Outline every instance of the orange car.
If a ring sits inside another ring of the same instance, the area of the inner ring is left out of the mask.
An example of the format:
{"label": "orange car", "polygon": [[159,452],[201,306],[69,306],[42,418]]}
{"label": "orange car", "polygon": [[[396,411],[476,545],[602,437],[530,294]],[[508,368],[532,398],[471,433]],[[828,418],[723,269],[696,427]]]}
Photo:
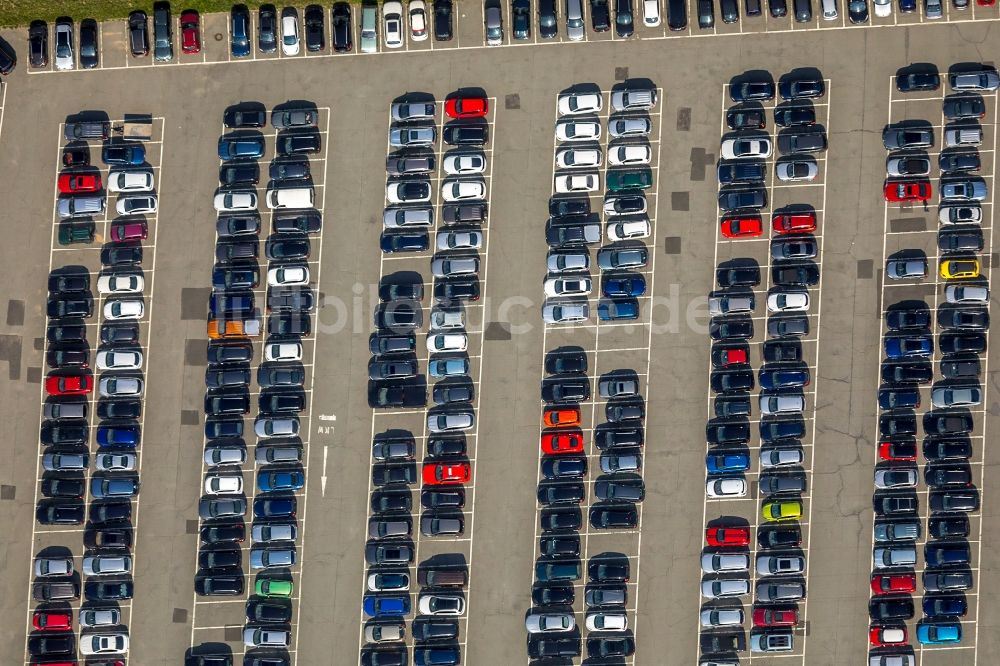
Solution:
{"label": "orange car", "polygon": [[213,319],[208,321],[207,331],[210,339],[237,338],[260,335],[260,323],[256,320],[233,321]]}
{"label": "orange car", "polygon": [[584,449],[582,433],[575,430],[573,431],[560,431],[548,433],[544,433],[541,438],[541,448],[544,453],[552,455],[556,455],[572,453],[581,453]]}
{"label": "orange car", "polygon": [[543,417],[544,425],[548,427],[561,427],[576,426],[580,425],[581,414],[579,409],[575,408],[568,409],[552,408],[545,411]]}

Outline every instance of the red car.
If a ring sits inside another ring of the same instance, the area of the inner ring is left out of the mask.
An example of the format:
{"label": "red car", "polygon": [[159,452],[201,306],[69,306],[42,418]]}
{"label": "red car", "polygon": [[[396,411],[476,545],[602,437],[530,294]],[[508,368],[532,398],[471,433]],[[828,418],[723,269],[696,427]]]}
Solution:
{"label": "red car", "polygon": [[543,421],[546,427],[563,427],[576,426],[580,425],[581,419],[581,414],[579,408],[569,408],[565,409],[557,408],[547,408],[543,415]]}
{"label": "red car", "polygon": [[737,546],[748,546],[750,539],[750,532],[748,528],[736,527],[711,527],[706,529],[705,538],[708,546],[716,547]]}
{"label": "red car", "polygon": [[471,118],[481,118],[487,115],[488,111],[488,100],[485,98],[454,98],[447,101],[445,107],[445,112],[449,117],[458,119]]}
{"label": "red car", "polygon": [[182,38],[182,52],[188,54],[194,54],[199,53],[201,49],[200,26],[200,18],[197,11],[189,10],[182,12],[180,18],[180,23]]}
{"label": "red car", "polygon": [[32,625],[35,630],[44,631],[67,631],[72,630],[72,614],[66,612],[44,611],[37,611],[33,613],[32,621]]}
{"label": "red car", "polygon": [[761,218],[758,216],[750,216],[748,217],[731,217],[723,218],[720,225],[720,229],[723,236],[730,239],[759,237],[763,231]]}
{"label": "red car", "polygon": [[768,627],[793,626],[798,624],[798,609],[794,606],[780,606],[778,607],[760,607],[754,608],[752,616],[753,625],[757,627]]}
{"label": "red car", "polygon": [[61,193],[66,194],[96,192],[101,189],[101,180],[100,175],[87,173],[62,173],[58,180],[58,188]]}
{"label": "red car", "polygon": [[977,0],[977,4],[980,6],[985,6],[990,7],[994,5],[996,1],[997,0]]}
{"label": "red car", "polygon": [[908,641],[906,626],[872,626],[869,635],[870,645],[873,647],[892,647],[905,645]]}
{"label": "red car", "polygon": [[578,431],[567,431],[563,432],[544,433],[541,437],[541,448],[544,453],[556,455],[562,454],[583,452],[584,448],[582,433]]}
{"label": "red car", "polygon": [[930,199],[932,194],[931,186],[929,181],[887,181],[885,185],[884,192],[885,200],[889,202],[897,202],[926,201]]}
{"label": "red car", "polygon": [[880,460],[885,461],[915,461],[917,458],[917,447],[915,441],[910,440],[908,441],[882,441],[879,445],[878,451]]}
{"label": "red car", "polygon": [[747,364],[749,361],[749,345],[742,345],[735,347],[722,347],[712,350],[711,357],[713,366],[717,368],[722,368],[737,365]]}
{"label": "red car", "polygon": [[777,214],[773,216],[772,223],[773,229],[775,233],[781,235],[814,233],[817,228],[816,214],[811,213],[783,214]]}
{"label": "red car", "polygon": [[81,374],[78,375],[51,375],[46,378],[45,386],[48,394],[56,396],[63,395],[83,395],[91,393],[93,387],[91,375]]}
{"label": "red car", "polygon": [[148,229],[145,221],[138,222],[119,222],[113,224],[110,233],[112,241],[121,242],[139,240],[143,240],[147,238]]}
{"label": "red car", "polygon": [[916,589],[916,577],[915,573],[900,573],[896,574],[877,574],[872,576],[871,581],[871,589],[873,593],[878,594],[901,593],[913,593]]}
{"label": "red car", "polygon": [[457,462],[453,463],[428,463],[424,464],[422,474],[423,482],[428,485],[454,485],[467,483],[471,477],[471,469],[469,463],[463,462]]}

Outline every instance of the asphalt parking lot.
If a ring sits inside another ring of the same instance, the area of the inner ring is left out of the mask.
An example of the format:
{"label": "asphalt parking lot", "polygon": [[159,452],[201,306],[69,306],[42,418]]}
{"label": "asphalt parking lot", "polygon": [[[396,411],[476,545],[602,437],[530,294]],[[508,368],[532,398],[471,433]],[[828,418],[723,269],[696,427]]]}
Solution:
{"label": "asphalt parking lot", "polygon": [[[462,656],[468,664],[526,663],[524,620],[538,545],[535,532],[541,360],[560,334],[546,333],[539,318],[547,202],[552,189],[554,98],[568,87],[586,82],[606,91],[628,79],[649,79],[661,90],[660,118],[650,323],[641,340],[601,340],[593,360],[598,370],[624,364],[646,373],[647,417],[641,530],[614,547],[635,555],[636,608],[629,622],[637,641],[636,664],[697,664],[700,563],[705,523],[720,512],[704,494],[709,353],[705,296],[714,287],[714,261],[731,255],[718,237],[715,172],[726,83],[748,71],[768,71],[774,78],[799,67],[817,68],[827,82],[828,146],[818,180],[794,193],[822,212],[822,281],[812,315],[817,333],[810,396],[814,433],[806,460],[808,475],[808,594],[793,656],[753,661],[831,666],[866,663],[870,572],[881,312],[895,286],[883,289],[882,262],[895,248],[921,247],[934,257],[933,234],[914,231],[935,229],[936,207],[887,211],[882,195],[886,156],[880,138],[885,123],[910,116],[940,124],[940,100],[901,102],[891,91],[895,70],[913,62],[932,62],[942,73],[959,61],[989,62],[997,24],[949,14],[947,24],[835,30],[783,26],[779,34],[759,34],[773,19],[757,18],[755,34],[708,39],[654,38],[492,49],[482,47],[481,20],[470,5],[454,46],[393,56],[265,58],[268,62],[225,63],[227,50],[213,42],[200,66],[126,65],[121,26],[103,26],[104,67],[91,72],[26,75],[23,68],[3,82],[0,167],[8,202],[0,260],[8,268],[7,317],[0,327],[0,350],[10,373],[0,392],[11,427],[2,449],[9,462],[0,478],[0,517],[11,528],[2,548],[0,648],[4,664],[23,661],[31,558],[51,542],[34,528],[40,384],[44,375],[45,284],[52,250],[53,188],[62,122],[79,111],[102,111],[115,120],[136,112],[162,118],[161,204],[156,230],[156,291],[147,294],[149,351],[135,565],[136,596],[131,603],[129,664],[176,665],[193,644],[241,651],[241,613],[193,607],[204,420],[205,318],[215,235],[216,144],[225,107],[252,99],[268,107],[303,98],[329,111],[326,172],[320,284],[326,303],[317,313],[306,498],[294,639],[300,663],[353,663],[358,653],[372,435],[380,427],[367,403],[368,340],[379,278],[407,260],[380,261],[377,245],[384,202],[387,107],[403,93],[426,93],[439,102],[459,88],[482,88],[492,100],[488,282],[483,282],[473,503],[465,505],[475,534],[460,546],[471,564]],[[997,651],[996,554],[976,546],[976,597],[965,620],[962,649],[918,648],[917,663],[936,666],[987,663]],[[997,525],[998,494],[983,482],[991,453],[982,445],[975,459],[982,506],[971,527],[985,544]],[[981,417],[985,436],[996,428],[995,391],[989,391]],[[203,16],[206,32],[225,34],[225,16]],[[767,244],[753,242],[744,249],[765,264]],[[83,556],[83,540],[71,533],[61,544]],[[605,536],[590,536],[589,552],[604,548]],[[23,54],[22,33],[3,35]],[[771,205],[790,203],[774,185]]]}

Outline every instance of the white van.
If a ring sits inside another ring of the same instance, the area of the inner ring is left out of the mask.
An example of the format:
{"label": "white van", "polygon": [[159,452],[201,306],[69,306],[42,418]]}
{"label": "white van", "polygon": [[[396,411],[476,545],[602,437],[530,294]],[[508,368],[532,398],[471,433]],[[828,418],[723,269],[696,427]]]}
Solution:
{"label": "white van", "polygon": [[296,188],[275,188],[267,191],[266,202],[269,209],[307,209],[313,207],[314,199],[313,187],[298,187]]}

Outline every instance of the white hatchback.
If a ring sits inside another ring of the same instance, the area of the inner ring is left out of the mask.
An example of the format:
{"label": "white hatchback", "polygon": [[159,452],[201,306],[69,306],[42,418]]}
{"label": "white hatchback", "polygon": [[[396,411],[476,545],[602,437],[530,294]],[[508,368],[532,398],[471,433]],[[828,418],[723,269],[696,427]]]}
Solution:
{"label": "white hatchback", "polygon": [[450,175],[463,175],[484,173],[486,166],[485,156],[481,153],[458,153],[446,155],[443,162],[443,167],[446,173]]}
{"label": "white hatchback", "polygon": [[555,178],[555,192],[560,193],[587,192],[593,192],[598,190],[600,186],[600,178],[598,173],[593,173],[558,175]]}
{"label": "white hatchback", "polygon": [[112,171],[108,176],[108,190],[111,192],[148,192],[153,190],[154,184],[154,178],[152,173],[145,171]]}
{"label": "white hatchback", "polygon": [[644,145],[624,145],[610,148],[608,154],[609,165],[618,166],[645,165],[650,163],[652,154],[650,146]]}
{"label": "white hatchback", "polygon": [[133,299],[127,300],[115,300],[104,303],[103,312],[105,319],[112,320],[137,320],[142,318],[144,314],[144,305],[143,300]]}
{"label": "white hatchback", "polygon": [[237,191],[233,192],[222,192],[217,194],[214,199],[214,207],[219,212],[238,212],[255,210],[258,205],[258,198],[256,192],[248,191]]}
{"label": "white hatchback", "polygon": [[607,235],[609,240],[614,241],[645,238],[649,236],[651,232],[650,222],[646,219],[641,219],[610,223],[607,225]]}
{"label": "white hatchback", "polygon": [[98,371],[113,370],[136,370],[141,369],[143,361],[143,356],[141,352],[137,351],[124,351],[107,350],[98,352],[96,359],[96,363]]}
{"label": "white hatchback", "polygon": [[722,477],[724,478],[710,479],[706,485],[706,491],[708,496],[713,498],[730,497],[741,497],[745,496],[747,491],[745,479],[737,477]]}
{"label": "white hatchback", "polygon": [[264,346],[264,359],[269,362],[292,361],[300,361],[302,357],[302,344],[299,342],[282,342],[278,343],[269,343]]}
{"label": "white hatchback", "polygon": [[720,152],[722,158],[727,159],[758,158],[768,158],[771,154],[772,148],[770,138],[761,137],[759,138],[737,138],[727,139],[722,142]]}
{"label": "white hatchback", "polygon": [[383,4],[384,40],[385,46],[389,48],[398,48],[402,47],[404,42],[403,31],[403,7],[401,3],[395,0],[391,0]]}
{"label": "white hatchback", "polygon": [[92,655],[118,653],[123,653],[128,651],[129,645],[129,638],[127,634],[121,633],[114,633],[110,634],[90,634],[82,636],[79,643],[79,647],[81,655]]}
{"label": "white hatchback", "polygon": [[267,281],[270,286],[295,286],[308,285],[310,276],[308,266],[297,264],[275,266],[268,270]]}
{"label": "white hatchback", "polygon": [[281,20],[281,27],[282,35],[281,47],[283,55],[288,56],[294,56],[299,54],[300,49],[300,45],[297,16],[292,9],[286,8],[283,13]]}
{"label": "white hatchback", "polygon": [[590,295],[592,288],[592,280],[588,277],[569,277],[565,278],[551,278],[546,280],[543,287],[545,295],[551,297],[568,296],[581,296]]}
{"label": "white hatchback", "polygon": [[415,41],[425,41],[428,37],[425,0],[410,0],[408,7],[410,30],[411,39]]}
{"label": "white hatchback", "polygon": [[156,213],[158,204],[156,195],[131,195],[119,198],[116,204],[116,210],[119,215],[134,215],[151,214]]}
{"label": "white hatchback", "polygon": [[601,123],[590,121],[583,121],[565,120],[556,124],[556,136],[559,141],[596,141],[600,139],[601,135]]}
{"label": "white hatchback", "polygon": [[484,180],[459,180],[443,183],[441,190],[442,198],[448,202],[476,200],[481,200],[485,198],[486,192],[486,186]]}
{"label": "white hatchback", "polygon": [[784,291],[770,294],[767,299],[767,308],[768,312],[799,312],[808,310],[810,303],[809,294],[805,291]]}
{"label": "white hatchback", "polygon": [[433,353],[454,352],[463,352],[467,350],[468,342],[466,333],[443,333],[431,335],[427,337],[426,345],[429,352]]}
{"label": "white hatchback", "polygon": [[237,495],[243,493],[243,480],[242,476],[231,476],[211,475],[206,478],[204,485],[204,491],[206,495]]}
{"label": "white hatchback", "polygon": [[560,115],[576,115],[600,112],[603,107],[603,100],[600,93],[567,93],[559,97],[558,102],[558,110]]}
{"label": "white hatchback", "polygon": [[596,168],[601,166],[602,160],[601,151],[598,149],[567,148],[559,151],[556,155],[556,164],[558,168],[566,169],[587,168]]}

